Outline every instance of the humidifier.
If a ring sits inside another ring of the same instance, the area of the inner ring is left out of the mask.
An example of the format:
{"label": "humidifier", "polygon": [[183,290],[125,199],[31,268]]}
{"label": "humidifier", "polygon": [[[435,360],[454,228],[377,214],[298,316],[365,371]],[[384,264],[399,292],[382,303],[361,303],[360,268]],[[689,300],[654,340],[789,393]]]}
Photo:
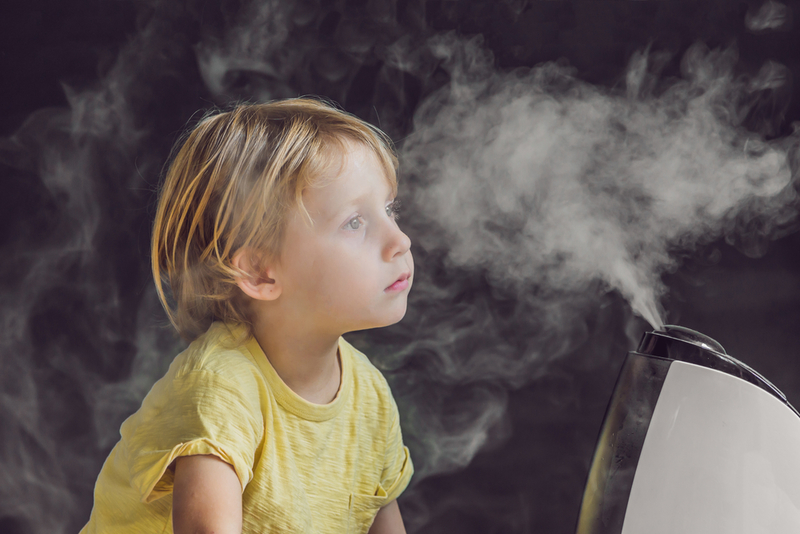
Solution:
{"label": "humidifier", "polygon": [[669,326],[645,334],[638,349],[628,354],[614,389],[599,436],[580,511],[577,534],[721,534],[800,533],[800,416],[780,391],[756,371],[728,355],[720,344],[704,335],[683,327]]}

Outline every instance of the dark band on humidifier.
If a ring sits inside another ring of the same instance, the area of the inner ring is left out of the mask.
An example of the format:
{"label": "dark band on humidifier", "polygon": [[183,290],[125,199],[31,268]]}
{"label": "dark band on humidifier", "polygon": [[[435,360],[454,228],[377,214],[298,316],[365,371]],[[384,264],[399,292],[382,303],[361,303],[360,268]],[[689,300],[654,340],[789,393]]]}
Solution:
{"label": "dark band on humidifier", "polygon": [[576,534],[621,534],[625,513],[638,461],[655,407],[670,365],[671,361],[658,357],[652,357],[632,352],[627,356],[619,376],[602,425],[586,486]]}
{"label": "dark band on humidifier", "polygon": [[711,338],[687,328],[675,326],[665,326],[662,331],[657,331],[645,333],[637,350],[639,354],[659,357],[674,361],[681,361],[717,370],[744,380],[763,389],[786,403],[787,399],[782,392],[757,372],[745,364],[727,355],[722,346]]}

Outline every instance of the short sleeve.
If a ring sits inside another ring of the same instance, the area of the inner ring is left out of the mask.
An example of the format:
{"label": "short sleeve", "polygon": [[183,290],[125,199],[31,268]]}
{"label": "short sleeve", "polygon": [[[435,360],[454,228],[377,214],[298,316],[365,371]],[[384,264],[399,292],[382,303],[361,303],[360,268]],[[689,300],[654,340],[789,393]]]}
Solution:
{"label": "short sleeve", "polygon": [[240,481],[243,491],[252,478],[255,454],[263,436],[263,423],[257,389],[230,379],[205,370],[195,370],[177,378],[157,383],[143,404],[136,421],[131,421],[132,428],[126,429],[123,424],[122,432],[131,484],[138,492],[142,502],[150,502],[171,493],[173,486],[173,473],[170,467],[176,457],[203,454],[214,455],[232,466]]}
{"label": "short sleeve", "polygon": [[413,465],[408,448],[404,446],[399,420],[399,414],[393,398],[391,403],[392,411],[391,423],[386,443],[387,447],[384,466],[381,477],[381,485],[386,493],[386,503],[394,500],[406,489],[414,472]]}

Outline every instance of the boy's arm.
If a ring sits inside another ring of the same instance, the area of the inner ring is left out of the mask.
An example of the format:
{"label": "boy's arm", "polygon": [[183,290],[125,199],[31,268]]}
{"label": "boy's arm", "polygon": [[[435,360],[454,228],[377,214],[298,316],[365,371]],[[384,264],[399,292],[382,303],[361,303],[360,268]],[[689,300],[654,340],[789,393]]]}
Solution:
{"label": "boy's arm", "polygon": [[175,468],[173,494],[173,529],[176,534],[204,534],[208,533],[223,534],[241,534],[242,526],[242,489],[238,478],[232,466],[213,455],[182,456],[175,460]]}
{"label": "boy's arm", "polygon": [[396,499],[387,504],[379,510],[369,531],[369,534],[406,534],[406,532],[399,508]]}

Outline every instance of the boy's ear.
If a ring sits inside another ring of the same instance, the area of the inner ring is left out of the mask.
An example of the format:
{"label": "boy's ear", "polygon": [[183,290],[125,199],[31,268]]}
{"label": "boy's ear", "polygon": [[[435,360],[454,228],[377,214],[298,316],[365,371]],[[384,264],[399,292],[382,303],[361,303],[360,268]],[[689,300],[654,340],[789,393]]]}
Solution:
{"label": "boy's ear", "polygon": [[232,259],[232,266],[243,273],[246,273],[237,278],[237,285],[246,295],[256,300],[268,301],[277,299],[281,292],[281,286],[271,275],[273,274],[269,268],[264,268],[261,273],[257,273],[254,267],[257,263],[255,253],[252,249],[244,248],[236,252]]}

